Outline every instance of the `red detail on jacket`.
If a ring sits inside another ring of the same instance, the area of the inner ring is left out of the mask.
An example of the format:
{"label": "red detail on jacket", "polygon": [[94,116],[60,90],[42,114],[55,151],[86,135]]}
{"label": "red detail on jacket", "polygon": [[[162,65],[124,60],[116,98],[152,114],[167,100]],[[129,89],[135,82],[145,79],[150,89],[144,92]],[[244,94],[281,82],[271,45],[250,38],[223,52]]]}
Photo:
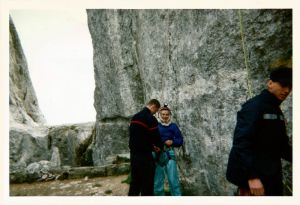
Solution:
{"label": "red detail on jacket", "polygon": [[130,125],[131,124],[138,124],[144,127],[150,131],[152,131],[158,128],[158,126],[151,128],[147,127],[149,126],[144,123],[140,121],[131,121]]}

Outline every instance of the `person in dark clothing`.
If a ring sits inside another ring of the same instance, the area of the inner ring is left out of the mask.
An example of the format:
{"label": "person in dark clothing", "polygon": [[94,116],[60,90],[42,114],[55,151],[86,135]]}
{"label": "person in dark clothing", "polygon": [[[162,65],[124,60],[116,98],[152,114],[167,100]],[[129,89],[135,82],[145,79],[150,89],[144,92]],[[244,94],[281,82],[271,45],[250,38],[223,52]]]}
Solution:
{"label": "person in dark clothing", "polygon": [[267,89],[263,90],[260,94],[249,100],[243,105],[241,110],[237,114],[237,122],[234,133],[233,144],[229,157],[226,177],[228,181],[238,186],[239,195],[257,195],[278,196],[283,194],[282,171],[281,158],[292,162],[292,148],[289,144],[289,140],[286,131],[284,116],[279,106],[286,98],[292,90],[292,69],[284,67],[280,67],[272,71],[269,79],[267,83]]}
{"label": "person in dark clothing", "polygon": [[158,126],[158,122],[153,115],[157,112],[160,107],[159,101],[155,99],[151,99],[148,103],[146,107],[141,110],[141,111],[134,115],[130,123],[129,130],[130,137],[129,138],[130,157],[131,169],[131,181],[128,196],[139,196],[140,194],[143,196],[153,196],[155,167],[155,163],[152,155],[152,151],[159,152],[163,147],[160,137]]}

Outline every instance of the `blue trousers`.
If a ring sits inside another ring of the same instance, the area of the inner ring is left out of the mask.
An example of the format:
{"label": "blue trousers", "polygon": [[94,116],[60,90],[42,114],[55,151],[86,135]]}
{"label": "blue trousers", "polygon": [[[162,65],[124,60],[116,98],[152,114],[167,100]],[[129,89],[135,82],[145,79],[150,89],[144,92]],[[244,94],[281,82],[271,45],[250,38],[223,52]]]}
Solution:
{"label": "blue trousers", "polygon": [[165,195],[164,186],[165,175],[166,173],[168,179],[170,192],[172,196],[181,196],[181,193],[179,180],[177,170],[177,163],[176,163],[174,150],[169,150],[169,155],[171,158],[165,165],[159,164],[161,163],[156,163],[155,175],[154,180],[154,195],[159,196],[163,196]]}

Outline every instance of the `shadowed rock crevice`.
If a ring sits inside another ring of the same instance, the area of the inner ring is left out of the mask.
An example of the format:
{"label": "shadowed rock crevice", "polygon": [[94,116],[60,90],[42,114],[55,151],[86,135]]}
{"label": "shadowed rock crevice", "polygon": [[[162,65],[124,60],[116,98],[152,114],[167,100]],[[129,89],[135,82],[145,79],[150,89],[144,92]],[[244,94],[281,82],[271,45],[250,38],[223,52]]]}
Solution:
{"label": "shadowed rock crevice", "polygon": [[95,139],[96,133],[95,127],[94,129],[93,127],[92,134],[87,138],[77,147],[75,151],[76,155],[76,159],[75,160],[77,165],[80,166],[93,166],[92,151],[89,147]]}

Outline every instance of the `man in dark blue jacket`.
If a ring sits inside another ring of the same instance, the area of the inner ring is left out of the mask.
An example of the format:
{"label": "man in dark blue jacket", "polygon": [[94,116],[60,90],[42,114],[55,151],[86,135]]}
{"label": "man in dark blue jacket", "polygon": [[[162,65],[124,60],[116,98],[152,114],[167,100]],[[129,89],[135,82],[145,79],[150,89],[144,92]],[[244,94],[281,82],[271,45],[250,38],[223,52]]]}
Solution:
{"label": "man in dark blue jacket", "polygon": [[281,158],[292,161],[292,149],[289,143],[283,114],[279,106],[286,98],[292,90],[292,69],[284,67],[273,70],[267,83],[267,89],[262,92],[242,105],[242,109],[237,114],[237,124],[234,132],[233,145],[229,157],[228,165],[226,174],[228,181],[238,186],[240,195],[282,195],[283,193]]}
{"label": "man in dark blue jacket", "polygon": [[130,153],[131,171],[131,181],[128,196],[139,196],[140,194],[143,196],[153,196],[154,182],[155,167],[155,163],[152,155],[152,151],[159,152],[163,147],[160,137],[158,126],[158,122],[153,115],[157,112],[160,107],[159,101],[155,99],[151,99],[148,103],[146,107],[141,111],[134,115],[130,123],[129,131],[130,135],[129,142]]}

